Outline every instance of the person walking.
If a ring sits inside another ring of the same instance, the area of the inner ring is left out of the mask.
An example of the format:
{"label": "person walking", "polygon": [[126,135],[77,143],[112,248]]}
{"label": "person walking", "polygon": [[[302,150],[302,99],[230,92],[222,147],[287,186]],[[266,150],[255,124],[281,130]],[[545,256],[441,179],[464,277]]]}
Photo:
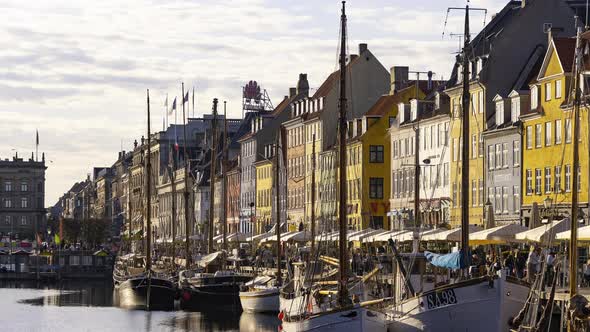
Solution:
{"label": "person walking", "polygon": [[530,251],[527,262],[527,281],[532,284],[535,280],[536,276],[540,269],[540,260],[541,248],[539,247],[535,247],[534,249]]}

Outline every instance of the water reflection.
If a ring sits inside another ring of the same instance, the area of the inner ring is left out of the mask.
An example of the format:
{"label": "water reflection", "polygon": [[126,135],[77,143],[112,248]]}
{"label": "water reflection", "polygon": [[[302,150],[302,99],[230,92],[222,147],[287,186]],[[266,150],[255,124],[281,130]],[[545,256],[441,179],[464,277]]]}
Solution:
{"label": "water reflection", "polygon": [[[121,331],[125,330],[158,332],[163,331],[277,331],[279,321],[275,315],[222,312],[196,312],[174,311],[170,312],[158,311],[153,312],[126,310],[116,307],[116,295],[110,282],[90,282],[68,281],[47,285],[34,282],[12,282],[0,281],[0,309],[3,313],[0,317],[0,326],[7,326],[12,330],[35,330],[40,326],[45,326],[44,331],[76,332],[82,330]],[[54,312],[56,306],[61,307],[58,315],[48,315],[43,312]]]}

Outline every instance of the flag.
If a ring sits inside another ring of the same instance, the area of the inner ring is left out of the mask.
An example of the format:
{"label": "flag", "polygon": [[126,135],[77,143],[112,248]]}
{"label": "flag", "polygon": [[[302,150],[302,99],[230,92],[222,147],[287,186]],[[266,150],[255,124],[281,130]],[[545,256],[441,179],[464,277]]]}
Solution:
{"label": "flag", "polygon": [[170,109],[170,114],[173,113],[171,112],[176,110],[176,102],[177,98],[175,97],[173,102],[171,110]]}
{"label": "flag", "polygon": [[56,245],[60,245],[61,244],[61,240],[59,235],[57,234],[55,234],[54,237],[54,242]]}
{"label": "flag", "polygon": [[40,233],[37,233],[36,236],[36,240],[38,245],[41,245],[42,243],[42,241]]}
{"label": "flag", "polygon": [[183,103],[188,103],[189,99],[189,91],[187,91],[183,99]]}

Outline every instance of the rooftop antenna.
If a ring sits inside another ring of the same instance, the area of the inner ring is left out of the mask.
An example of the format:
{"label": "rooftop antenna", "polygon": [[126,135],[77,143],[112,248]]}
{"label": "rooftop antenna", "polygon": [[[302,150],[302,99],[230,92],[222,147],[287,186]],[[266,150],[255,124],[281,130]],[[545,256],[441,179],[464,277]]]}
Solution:
{"label": "rooftop antenna", "polygon": [[[449,15],[452,10],[465,10],[465,7],[448,7],[447,10],[444,23],[442,34],[442,38],[444,39],[444,37]],[[471,8],[470,6],[469,11],[484,11],[483,26],[484,28],[486,24],[487,14],[487,9],[485,8]],[[470,0],[467,0],[467,5],[469,5]],[[453,35],[451,32],[451,37],[453,37]]]}

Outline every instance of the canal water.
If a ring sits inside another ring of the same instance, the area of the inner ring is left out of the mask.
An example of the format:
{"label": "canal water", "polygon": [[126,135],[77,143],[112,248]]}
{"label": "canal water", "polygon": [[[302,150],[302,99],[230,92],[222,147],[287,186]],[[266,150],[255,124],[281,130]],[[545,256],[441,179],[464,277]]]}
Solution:
{"label": "canal water", "polygon": [[65,281],[58,284],[39,285],[35,282],[14,282],[0,281],[0,331],[57,331],[61,332],[102,331],[164,331],[268,331],[277,332],[279,322],[275,315],[268,315],[241,313],[208,313],[177,311],[166,312],[158,311],[136,311],[121,309],[113,306],[113,285],[108,282],[93,282]]}

